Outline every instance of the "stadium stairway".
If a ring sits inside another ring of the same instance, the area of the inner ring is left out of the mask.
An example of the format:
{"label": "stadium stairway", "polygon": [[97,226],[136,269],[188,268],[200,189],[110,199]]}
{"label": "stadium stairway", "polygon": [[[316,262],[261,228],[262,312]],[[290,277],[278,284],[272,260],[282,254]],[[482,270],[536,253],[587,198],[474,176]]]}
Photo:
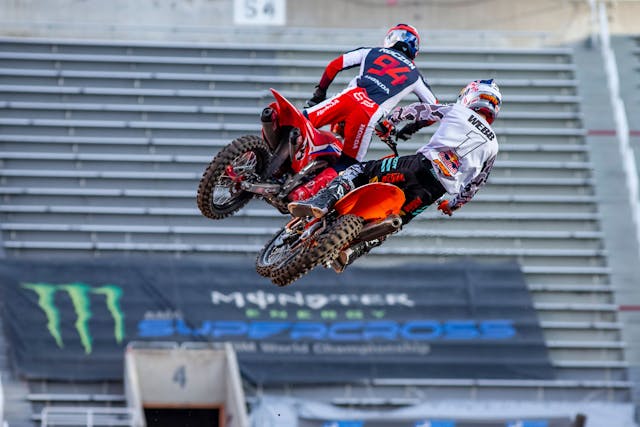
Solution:
{"label": "stadium stairway", "polygon": [[[212,257],[253,257],[285,219],[262,202],[253,202],[234,217],[216,223],[201,217],[195,205],[195,192],[202,172],[214,154],[236,136],[259,133],[259,113],[271,100],[267,88],[275,87],[300,106],[309,95],[328,61],[349,47],[256,44],[239,46],[12,39],[0,39],[0,224],[6,257],[144,255],[204,258]],[[484,262],[516,260],[522,265],[544,331],[557,380],[532,382],[482,381],[381,382],[374,384],[375,394],[393,396],[413,390],[437,390],[439,396],[484,398],[499,396],[524,399],[629,401],[631,387],[613,292],[609,252],[604,239],[582,109],[573,48],[489,49],[453,48],[426,48],[416,62],[442,102],[452,102],[462,86],[475,78],[497,78],[504,95],[504,106],[496,126],[502,149],[489,182],[473,202],[451,218],[427,211],[361,263],[436,262],[473,258]],[[399,146],[402,154],[414,152],[432,132],[428,128]],[[384,143],[373,141],[369,158],[386,155]],[[337,78],[330,90],[338,92],[351,78],[348,72]],[[371,389],[350,388],[350,397],[371,396]],[[327,389],[327,396],[342,393]]]}
{"label": "stadium stairway", "polygon": [[[638,119],[640,115],[640,35],[631,36],[621,35],[612,38],[611,43],[616,59],[620,83],[620,95],[625,109],[629,130],[629,145],[634,150],[636,170],[640,170],[640,123]],[[620,318],[626,326],[624,340],[629,343],[627,360],[630,364],[630,379],[636,383],[640,384],[640,312],[637,307],[640,307],[640,293],[637,289],[637,274],[632,279],[624,281],[619,292],[619,300],[630,309],[623,312]],[[640,402],[640,388],[635,389],[634,401]]]}
{"label": "stadium stairway", "polygon": [[638,119],[640,116],[640,35],[634,36],[620,36],[612,37],[611,43],[616,59],[620,80],[620,93],[626,112],[630,134],[630,142],[635,151],[636,157],[636,164],[640,166],[640,156],[638,147],[640,143],[640,123]]}

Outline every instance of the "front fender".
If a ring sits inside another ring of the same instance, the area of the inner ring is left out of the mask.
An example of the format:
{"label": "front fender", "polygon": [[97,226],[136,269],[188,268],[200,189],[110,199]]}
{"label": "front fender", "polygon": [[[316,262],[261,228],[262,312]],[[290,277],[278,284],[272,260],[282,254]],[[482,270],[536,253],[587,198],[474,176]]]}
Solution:
{"label": "front fender", "polygon": [[350,192],[342,198],[335,204],[334,208],[340,215],[353,214],[368,220],[372,220],[383,219],[393,214],[398,215],[405,201],[405,196],[402,190],[396,186],[391,184],[377,182],[364,185]]}

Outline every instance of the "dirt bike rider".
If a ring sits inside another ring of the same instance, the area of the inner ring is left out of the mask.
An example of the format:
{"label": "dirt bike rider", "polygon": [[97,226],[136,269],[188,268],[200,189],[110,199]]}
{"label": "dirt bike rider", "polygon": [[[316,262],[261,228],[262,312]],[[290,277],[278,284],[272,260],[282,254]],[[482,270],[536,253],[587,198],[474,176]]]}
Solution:
{"label": "dirt bike rider", "polygon": [[[308,100],[304,112],[315,128],[344,121],[344,146],[342,154],[337,164],[326,169],[304,186],[298,187],[290,196],[290,200],[303,200],[315,194],[342,171],[352,164],[363,161],[372,137],[374,125],[383,116],[393,109],[401,99],[410,93],[415,93],[421,102],[436,103],[436,98],[413,61],[419,50],[420,38],[416,29],[411,25],[399,24],[388,30],[382,47],[370,48],[361,48],[345,53],[331,61],[326,68],[315,90],[312,98]],[[326,99],[326,90],[339,72],[356,66],[360,67],[359,75],[351,81],[347,89],[331,98]]]}
{"label": "dirt bike rider", "polygon": [[[491,126],[499,112],[502,100],[500,91],[496,83],[492,80],[475,80],[463,88],[455,104],[414,103],[405,107],[398,107],[385,119],[380,121],[376,127],[376,133],[383,139],[395,133],[396,139],[407,139],[421,128],[439,120],[440,125],[428,142],[413,155],[380,159],[352,165],[315,196],[307,200],[289,203],[288,208],[292,215],[299,217],[308,216],[321,217],[327,213],[338,199],[355,188],[371,182],[388,182],[400,187],[407,198],[400,214],[404,225],[439,199],[438,209],[449,216],[473,198],[476,193],[486,182],[498,152],[497,138]],[[382,243],[378,242],[364,242],[340,254],[332,267],[340,272],[355,259]],[[394,126],[403,121],[410,122],[396,132]],[[446,193],[452,195],[452,199],[440,199]]]}

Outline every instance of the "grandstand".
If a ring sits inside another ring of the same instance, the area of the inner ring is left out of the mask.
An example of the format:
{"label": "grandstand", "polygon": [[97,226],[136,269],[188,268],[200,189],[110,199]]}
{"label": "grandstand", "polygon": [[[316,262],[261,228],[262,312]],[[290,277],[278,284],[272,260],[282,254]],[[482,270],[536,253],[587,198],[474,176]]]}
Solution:
{"label": "grandstand", "polygon": [[[247,399],[259,415],[266,410],[259,397],[277,398],[269,405],[291,411],[290,397],[323,403],[325,410],[417,407],[429,403],[431,412],[451,413],[452,402],[466,401],[469,414],[498,413],[517,409],[546,418],[558,413],[587,413],[593,427],[607,419],[630,423],[637,398],[637,334],[633,330],[633,312],[619,313],[637,278],[637,241],[623,237],[636,234],[625,192],[626,178],[614,168],[620,161],[614,136],[615,120],[609,111],[607,88],[590,82],[607,80],[598,50],[580,43],[563,47],[511,48],[426,47],[416,62],[442,102],[453,102],[459,89],[472,79],[494,77],[504,93],[504,106],[495,127],[501,141],[499,159],[487,185],[472,203],[449,219],[428,210],[398,234],[357,263],[362,267],[471,259],[484,263],[515,260],[520,264],[542,328],[554,375],[552,380],[449,379],[374,379],[368,385],[255,387],[245,383]],[[309,97],[327,61],[353,46],[281,43],[252,43],[239,47],[219,44],[14,38],[0,38],[0,257],[11,260],[106,258],[116,256],[202,260],[215,259],[252,261],[263,244],[284,222],[284,217],[263,202],[252,202],[236,216],[215,223],[201,216],[195,206],[195,191],[204,168],[219,149],[237,136],[260,133],[259,113],[271,101],[268,88],[276,88],[299,106]],[[124,382],[66,382],[17,379],[3,357],[6,344],[0,341],[6,417],[11,427],[44,424],[42,419],[53,407],[86,407],[74,421],[102,413],[104,426],[128,413]],[[638,38],[620,38],[614,44],[619,61],[623,96],[629,117],[638,117]],[[432,132],[427,128],[399,147],[401,154],[413,153]],[[385,145],[374,141],[369,155],[372,159],[387,154]],[[345,72],[332,85],[335,92],[351,79]],[[637,125],[631,124],[631,140],[638,141]]]}

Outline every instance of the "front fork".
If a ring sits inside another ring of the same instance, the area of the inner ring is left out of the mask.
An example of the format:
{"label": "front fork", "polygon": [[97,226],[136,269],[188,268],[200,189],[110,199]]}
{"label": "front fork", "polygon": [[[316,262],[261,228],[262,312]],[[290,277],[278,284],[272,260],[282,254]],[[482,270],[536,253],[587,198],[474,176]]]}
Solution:
{"label": "front fork", "polygon": [[305,240],[317,232],[320,228],[324,228],[326,224],[326,218],[308,218],[294,217],[284,226],[288,233],[294,235],[294,234],[299,235],[301,240]]}

